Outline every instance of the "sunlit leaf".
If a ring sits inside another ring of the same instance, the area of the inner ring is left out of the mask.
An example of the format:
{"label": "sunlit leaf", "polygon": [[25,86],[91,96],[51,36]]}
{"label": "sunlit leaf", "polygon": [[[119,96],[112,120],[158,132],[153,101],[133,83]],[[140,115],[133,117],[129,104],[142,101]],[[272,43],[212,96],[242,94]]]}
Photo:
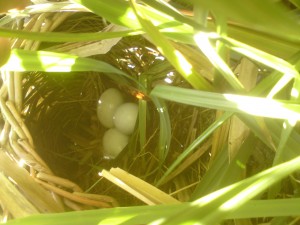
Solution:
{"label": "sunlit leaf", "polygon": [[300,168],[300,156],[294,159],[264,171],[256,175],[207,195],[193,202],[191,207],[187,208],[179,213],[177,212],[171,217],[166,218],[159,222],[152,224],[161,224],[165,225],[178,224],[194,224],[196,223],[205,225],[212,224],[216,224],[220,222],[232,213],[258,194],[263,192],[269,187]]}
{"label": "sunlit leaf", "polygon": [[156,45],[158,49],[169,61],[177,70],[194,88],[199,89],[208,90],[212,90],[210,83],[203,77],[199,74],[195,70],[192,65],[188,60],[181,52],[174,48],[170,42],[161,34],[148,18],[144,18],[144,15],[139,15],[136,9],[135,11],[136,15],[138,20],[139,20],[142,27],[149,36],[152,42]]}
{"label": "sunlit leaf", "polygon": [[77,56],[60,53],[49,52],[43,51],[30,51],[17,49],[13,49],[8,62],[1,68],[5,70],[16,71],[24,72],[22,71],[34,71],[57,72],[84,71],[95,71],[109,73],[115,73],[119,74],[126,75],[125,73],[108,64],[104,62],[92,59],[86,58],[81,58]]}
{"label": "sunlit leaf", "polygon": [[300,105],[293,103],[287,103],[282,101],[278,101],[270,99],[230,94],[224,94],[212,93],[195,90],[166,86],[159,85],[153,89],[151,94],[158,97],[180,103],[196,106],[234,112],[245,113],[252,115],[266,117],[285,119],[294,120],[300,120]]}
{"label": "sunlit leaf", "polygon": [[219,118],[208,128],[199,136],[194,140],[194,142],[189,145],[182,154],[180,154],[177,158],[167,170],[164,174],[162,178],[158,181],[156,185],[160,185],[169,174],[174,171],[174,170],[194,149],[202,143],[219,127],[230,117],[233,115],[230,113],[226,113],[221,117]]}
{"label": "sunlit leaf", "polygon": [[230,20],[233,20],[242,26],[244,26],[274,35],[286,39],[295,40],[299,41],[300,31],[300,27],[298,21],[297,23],[296,15],[289,11],[279,2],[275,2],[271,0],[266,0],[262,1],[258,0],[244,1],[234,0],[224,1],[216,0],[208,1],[202,0],[198,2],[204,7],[208,9],[219,15],[222,15]]}

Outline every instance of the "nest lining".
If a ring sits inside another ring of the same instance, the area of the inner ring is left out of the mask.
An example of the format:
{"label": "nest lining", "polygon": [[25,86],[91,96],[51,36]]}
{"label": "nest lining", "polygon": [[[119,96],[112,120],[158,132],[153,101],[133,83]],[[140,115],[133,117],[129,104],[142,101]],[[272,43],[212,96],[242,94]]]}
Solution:
{"label": "nest lining", "polygon": [[[109,87],[115,87],[121,90],[130,101],[137,101],[135,95],[139,91],[137,85],[129,81],[123,82],[119,79],[112,79],[104,74],[94,73],[46,73],[34,72],[25,75],[23,93],[25,97],[23,114],[25,121],[31,132],[38,152],[56,174],[76,182],[85,190],[90,190],[97,193],[115,195],[117,191],[108,182],[102,181],[98,184],[94,185],[99,180],[98,173],[102,168],[109,168],[113,166],[118,166],[150,182],[154,181],[161,171],[153,173],[159,163],[156,149],[158,144],[159,129],[159,118],[153,103],[147,98],[148,111],[147,134],[147,144],[142,152],[139,147],[137,133],[131,137],[129,145],[116,161],[104,161],[101,152],[101,145],[104,129],[99,122],[96,115],[96,108],[97,102],[102,92]],[[166,78],[171,79],[168,75],[172,74],[172,85],[190,87],[176,72],[155,47],[141,36],[124,38],[106,54],[93,56],[123,70],[137,80],[144,76],[147,80],[147,95],[156,84],[165,82]],[[213,111],[205,110],[167,102],[171,119],[172,131],[171,151],[166,163],[170,162],[198,135],[215,119]],[[86,13],[80,13],[72,16],[56,29],[57,31],[80,32],[88,32],[95,31],[95,21],[97,21],[97,30],[101,30],[104,24],[101,19]],[[191,168],[192,174],[184,178],[186,183],[192,183],[199,178],[199,172],[197,168]],[[49,48],[49,43],[41,43],[40,49]],[[197,127],[190,125],[193,119]],[[125,198],[122,193],[120,198]],[[127,200],[122,200],[130,204]]]}

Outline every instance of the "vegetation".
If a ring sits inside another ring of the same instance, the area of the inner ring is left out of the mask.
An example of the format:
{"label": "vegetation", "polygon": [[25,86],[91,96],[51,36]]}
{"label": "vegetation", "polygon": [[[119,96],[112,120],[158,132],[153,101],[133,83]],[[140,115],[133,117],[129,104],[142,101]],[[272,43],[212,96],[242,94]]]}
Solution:
{"label": "vegetation", "polygon": [[[236,0],[219,1],[215,0],[182,1],[144,0],[140,1],[106,0],[75,0],[48,4],[34,4],[17,15],[17,19],[36,18],[35,24],[39,23],[38,14],[63,11],[60,23],[49,25],[40,21],[40,30],[16,29],[11,25],[16,18],[9,14],[0,20],[0,37],[17,38],[7,63],[1,67],[2,71],[23,72],[21,83],[24,98],[18,106],[31,134],[38,152],[56,174],[79,184],[87,193],[104,194],[115,197],[123,207],[104,209],[86,208],[91,210],[36,215],[10,220],[6,224],[165,224],[272,224],[298,224],[300,219],[299,179],[300,159],[299,154],[300,132],[298,122],[300,118],[300,80],[299,67],[300,31],[299,18],[300,2],[296,0],[277,1],[263,0],[240,1]],[[127,94],[129,100],[139,102],[139,115],[137,127],[127,147],[115,161],[105,161],[99,151],[103,130],[96,118],[96,103],[104,89],[114,86]],[[153,195],[164,196],[154,186],[168,194],[163,204],[144,206],[129,194],[122,191],[114,184],[99,177],[101,171],[104,178],[120,179],[131,188],[139,185]],[[112,167],[118,167],[146,181],[146,183],[131,177],[129,181],[122,171],[105,171]],[[20,131],[16,130],[18,137],[27,136]],[[26,40],[25,44],[16,45],[21,40]],[[4,117],[14,128],[13,121]],[[1,113],[5,107],[0,103]],[[67,8],[75,12],[65,12]]]}

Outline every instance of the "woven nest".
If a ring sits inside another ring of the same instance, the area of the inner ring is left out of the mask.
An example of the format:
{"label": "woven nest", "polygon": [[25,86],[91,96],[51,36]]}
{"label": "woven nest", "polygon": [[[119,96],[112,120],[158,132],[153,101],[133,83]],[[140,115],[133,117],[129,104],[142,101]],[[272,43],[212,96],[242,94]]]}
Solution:
{"label": "woven nest", "polygon": [[[4,171],[4,175],[13,179],[26,204],[32,205],[32,211],[24,213],[31,214],[37,212],[59,212],[71,210],[111,207],[118,205],[117,201],[124,205],[139,204],[133,198],[117,188],[109,182],[99,177],[98,172],[105,168],[117,166],[151,183],[162,174],[161,170],[157,170],[159,163],[157,152],[159,133],[159,116],[151,100],[146,97],[148,93],[144,93],[148,108],[147,129],[146,145],[141,148],[138,142],[138,132],[135,132],[125,150],[114,160],[109,161],[104,160],[101,149],[101,145],[104,129],[98,121],[96,111],[97,102],[102,92],[109,87],[115,87],[122,91],[130,101],[139,101],[136,97],[139,91],[135,84],[125,79],[108,77],[103,74],[91,72],[81,73],[58,73],[28,72],[26,73],[6,73],[2,75],[0,107],[2,116],[2,131],[1,135],[0,170]],[[138,81],[140,74],[148,71],[148,92],[157,84],[164,82],[166,78],[171,79],[172,85],[188,87],[189,85],[180,78],[169,64],[149,42],[141,36],[123,38],[105,54],[95,54],[88,56],[105,61],[125,71]],[[211,111],[170,103],[168,105],[172,127],[171,151],[165,163],[173,161],[210,123],[214,119],[214,115]],[[90,13],[82,12],[37,14],[23,21],[23,26],[17,29],[40,31],[89,32],[98,32],[110,25],[100,18]],[[25,40],[13,40],[13,47],[34,50],[48,50],[65,52],[87,46],[94,43],[60,44],[56,45]],[[187,184],[195,183],[206,169],[205,163],[199,163],[200,166],[190,166],[187,172],[188,176],[180,175],[179,180],[163,187],[170,192],[183,188]],[[2,202],[3,212],[8,211],[13,218],[21,215],[11,212],[7,202]],[[187,189],[181,200],[186,200],[191,192]],[[19,167],[17,163],[23,163],[24,167]],[[78,55],[86,56],[80,51]]]}

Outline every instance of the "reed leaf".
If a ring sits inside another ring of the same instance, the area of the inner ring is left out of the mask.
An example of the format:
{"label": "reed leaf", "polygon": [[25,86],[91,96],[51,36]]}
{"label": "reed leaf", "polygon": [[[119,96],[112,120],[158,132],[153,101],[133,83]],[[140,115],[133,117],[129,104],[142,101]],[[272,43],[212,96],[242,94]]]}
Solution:
{"label": "reed leaf", "polygon": [[195,139],[193,143],[188,146],[177,158],[171,165],[160,179],[160,180],[155,184],[159,186],[160,185],[163,183],[165,178],[174,171],[174,169],[180,165],[191,153],[195,148],[205,141],[215,130],[223,124],[226,120],[232,116],[232,113],[225,113],[219,118],[199,136]]}
{"label": "reed leaf", "polygon": [[181,211],[166,219],[163,219],[152,224],[161,224],[165,225],[178,224],[204,224],[202,225],[216,224],[220,222],[233,212],[257,195],[276,183],[280,180],[292,173],[300,169],[300,157],[297,157],[287,162],[271,168],[251,177],[219,190],[203,197],[197,200],[192,203],[193,206]]}
{"label": "reed leaf", "polygon": [[5,70],[22,72],[27,71],[34,71],[57,72],[84,71],[95,71],[107,73],[114,73],[123,75],[127,75],[125,73],[106,63],[97,60],[85,58],[81,58],[77,56],[60,53],[49,52],[43,51],[32,51],[17,49],[13,49],[10,57],[7,63],[1,68]]}
{"label": "reed leaf", "polygon": [[285,119],[289,119],[300,120],[300,106],[294,102],[284,101],[279,101],[275,100],[256,97],[242,96],[243,95],[224,94],[212,93],[189,89],[159,85],[155,87],[151,93],[151,95],[176,102],[195,106],[234,112],[245,113],[252,115],[265,117]]}
{"label": "reed leaf", "polygon": [[296,16],[293,12],[287,10],[282,4],[278,2],[275,5],[274,1],[268,0],[263,1],[257,0],[241,2],[237,0],[231,0],[226,2],[217,0],[209,1],[201,0],[200,3],[204,8],[211,10],[214,14],[223,15],[224,17],[235,21],[242,26],[250,27],[253,29],[274,35],[283,39],[291,40],[299,42],[300,29],[299,24],[297,21]]}
{"label": "reed leaf", "polygon": [[193,67],[187,59],[181,52],[174,48],[170,42],[162,35],[152,23],[149,18],[145,18],[145,16],[138,13],[138,7],[134,11],[142,27],[149,36],[152,42],[156,45],[158,49],[169,61],[175,68],[193,87],[197,89],[208,90],[212,90],[212,87],[208,81],[203,77],[195,71]]}
{"label": "reed leaf", "polygon": [[159,156],[160,164],[162,165],[169,151],[171,139],[171,125],[169,115],[166,104],[163,100],[158,98],[154,96],[152,96],[152,100],[155,105],[159,115],[160,121],[160,129],[159,144],[158,148],[159,152]]}
{"label": "reed leaf", "polygon": [[130,30],[126,31],[104,32],[82,33],[76,33],[76,35],[72,34],[73,33],[59,32],[37,32],[18,30],[14,30],[0,27],[0,36],[5,37],[10,37],[40,41],[51,42],[78,42],[89,41],[102,40],[106,39],[122,37],[135,35],[142,34],[142,32],[140,31],[136,31]]}
{"label": "reed leaf", "polygon": [[[300,156],[294,159],[262,172],[245,180],[212,193],[197,200],[191,203],[186,203],[171,205],[143,206],[130,207],[72,212],[54,214],[36,215],[10,221],[5,224],[11,225],[33,225],[38,224],[42,225],[59,224],[72,224],[76,225],[89,224],[107,224],[123,224],[131,225],[140,223],[165,224],[190,224],[197,223],[205,225],[215,224],[223,219],[234,218],[266,217],[300,215],[299,203],[300,199],[254,200],[249,200],[263,191],[271,185],[293,172],[300,169]],[[285,205],[290,210],[281,210]]]}

